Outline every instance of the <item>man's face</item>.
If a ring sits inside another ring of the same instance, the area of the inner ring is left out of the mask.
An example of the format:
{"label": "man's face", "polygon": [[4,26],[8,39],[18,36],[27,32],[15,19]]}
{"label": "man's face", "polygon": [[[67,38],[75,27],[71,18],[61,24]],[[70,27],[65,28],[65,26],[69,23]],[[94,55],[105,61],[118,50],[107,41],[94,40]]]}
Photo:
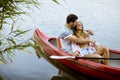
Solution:
{"label": "man's face", "polygon": [[78,19],[77,20],[76,19],[74,23],[73,21],[72,27],[73,29],[76,25],[77,27],[78,21],[79,23]]}

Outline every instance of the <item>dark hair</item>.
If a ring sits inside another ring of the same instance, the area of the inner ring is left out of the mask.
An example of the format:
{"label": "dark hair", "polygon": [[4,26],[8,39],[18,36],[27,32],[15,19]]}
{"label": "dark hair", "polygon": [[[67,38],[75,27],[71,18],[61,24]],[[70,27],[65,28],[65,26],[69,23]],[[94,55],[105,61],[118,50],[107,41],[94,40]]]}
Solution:
{"label": "dark hair", "polygon": [[74,14],[69,14],[66,19],[67,24],[68,23],[73,22],[75,22],[76,19],[77,21],[78,17]]}

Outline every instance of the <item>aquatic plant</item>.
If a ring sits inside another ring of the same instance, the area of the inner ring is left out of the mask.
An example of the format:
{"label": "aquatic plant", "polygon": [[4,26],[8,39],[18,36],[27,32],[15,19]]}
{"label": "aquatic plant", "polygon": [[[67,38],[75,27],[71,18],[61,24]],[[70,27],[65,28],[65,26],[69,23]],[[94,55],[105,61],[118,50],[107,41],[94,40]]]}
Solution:
{"label": "aquatic plant", "polygon": [[[24,39],[25,37],[24,33],[25,34],[31,30],[31,29],[26,30],[22,28],[21,27],[20,25],[16,25],[17,21],[19,20],[18,18],[19,16],[27,14],[27,12],[22,10],[22,8],[20,7],[22,7],[26,8],[31,9],[31,6],[34,6],[39,9],[40,8],[40,4],[39,1],[35,0],[0,0],[0,63],[7,63],[7,59],[8,60],[12,61],[12,57],[14,54],[15,50],[18,50],[27,51],[26,49],[29,47],[34,47],[33,44],[34,40],[32,38],[26,39]],[[58,4],[59,4],[58,0],[51,0],[54,2]]]}
{"label": "aquatic plant", "polygon": [[27,48],[32,46],[32,40],[33,42],[32,38],[31,38],[24,40],[25,35],[23,34],[25,34],[31,30],[32,29],[25,30],[21,28],[21,26],[16,25],[16,23],[18,18],[16,17],[27,14],[27,12],[26,11],[22,11],[21,6],[26,5],[26,8],[30,9],[30,6],[33,5],[37,8],[39,8],[40,4],[37,0],[0,0],[0,59],[1,63],[7,63],[7,59],[8,60],[12,61],[12,57],[14,54],[15,50],[25,50]]}

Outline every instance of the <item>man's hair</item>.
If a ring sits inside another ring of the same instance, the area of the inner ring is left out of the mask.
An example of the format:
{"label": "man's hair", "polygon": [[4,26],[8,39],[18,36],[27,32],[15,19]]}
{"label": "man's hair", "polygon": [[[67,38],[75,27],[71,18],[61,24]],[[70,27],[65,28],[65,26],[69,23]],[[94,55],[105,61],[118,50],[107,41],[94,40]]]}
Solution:
{"label": "man's hair", "polygon": [[67,24],[68,23],[73,22],[75,22],[76,19],[77,21],[78,17],[74,14],[69,14],[66,19]]}

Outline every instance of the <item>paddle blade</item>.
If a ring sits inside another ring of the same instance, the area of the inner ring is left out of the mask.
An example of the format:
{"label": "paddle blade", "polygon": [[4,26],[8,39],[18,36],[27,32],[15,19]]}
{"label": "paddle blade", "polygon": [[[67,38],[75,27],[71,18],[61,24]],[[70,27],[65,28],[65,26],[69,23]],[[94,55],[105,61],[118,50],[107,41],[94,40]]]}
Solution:
{"label": "paddle blade", "polygon": [[102,58],[90,57],[81,57],[69,56],[57,56],[54,55],[50,56],[50,58],[55,59],[66,59],[70,58],[77,59],[97,59],[110,60],[120,60],[120,58]]}
{"label": "paddle blade", "polygon": [[55,59],[64,59],[71,58],[75,58],[75,56],[57,56],[53,55],[51,56],[50,57],[50,58]]}

